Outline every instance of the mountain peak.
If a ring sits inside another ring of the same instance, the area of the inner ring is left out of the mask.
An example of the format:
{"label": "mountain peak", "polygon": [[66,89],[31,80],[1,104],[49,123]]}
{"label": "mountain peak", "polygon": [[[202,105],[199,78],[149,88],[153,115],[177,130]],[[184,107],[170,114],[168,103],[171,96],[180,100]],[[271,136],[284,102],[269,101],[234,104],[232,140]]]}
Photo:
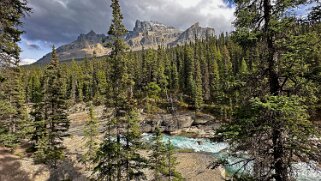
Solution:
{"label": "mountain peak", "polygon": [[200,23],[198,22],[194,23],[191,27],[191,28],[195,27],[193,28],[199,28],[200,27]]}
{"label": "mountain peak", "polygon": [[106,36],[102,34],[98,34],[96,33],[92,30],[90,31],[86,34],[80,34],[77,39],[79,41],[85,41],[90,40],[88,41],[98,42],[103,38]]}
{"label": "mountain peak", "polygon": [[175,29],[175,28],[164,24],[156,21],[146,21],[136,20],[134,29],[132,30],[135,32],[140,32],[157,31],[162,31],[171,29]]}
{"label": "mountain peak", "polygon": [[215,35],[215,31],[214,28],[207,28],[209,27],[204,28],[200,26],[199,22],[196,23],[192,25],[192,26],[182,33],[181,34],[176,41],[170,44],[170,46],[174,46],[178,44],[184,44],[188,42],[194,42],[195,38],[195,36],[199,39],[204,39],[209,36],[213,36]]}
{"label": "mountain peak", "polygon": [[87,36],[93,36],[98,35],[92,30],[85,35]]}
{"label": "mountain peak", "polygon": [[[182,44],[188,43],[195,40],[195,34],[199,40],[204,39],[209,36],[213,36],[215,32],[213,28],[204,28],[200,26],[200,23],[196,22],[189,28],[183,32],[175,28],[156,21],[146,21],[136,20],[135,25],[133,31],[129,31],[124,38],[124,39],[133,51],[141,50],[142,45],[146,48],[151,48],[156,49],[160,45],[168,46],[170,47]],[[89,57],[93,56],[93,52],[95,52],[95,56],[102,56],[107,55],[111,50],[102,46],[102,44],[107,40],[108,42],[108,37],[103,34],[98,34],[92,30],[85,34],[80,34],[76,40],[71,43],[62,46],[57,49],[57,54],[61,61],[72,59],[80,59],[84,57]],[[51,54],[49,53],[39,60],[38,63],[45,63],[49,62],[51,58]]]}

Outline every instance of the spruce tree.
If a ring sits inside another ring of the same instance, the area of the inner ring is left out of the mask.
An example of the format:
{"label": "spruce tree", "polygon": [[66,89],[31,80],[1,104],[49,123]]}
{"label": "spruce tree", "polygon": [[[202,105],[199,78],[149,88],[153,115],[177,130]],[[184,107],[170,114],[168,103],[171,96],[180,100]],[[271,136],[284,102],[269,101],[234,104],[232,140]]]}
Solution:
{"label": "spruce tree", "polygon": [[248,74],[248,67],[246,62],[244,58],[243,58],[241,62],[240,69],[239,69],[241,74],[245,75]]}
{"label": "spruce tree", "polygon": [[[235,24],[237,28],[237,32],[244,31],[251,36],[244,36],[241,40],[253,43],[256,43],[248,40],[253,38],[261,40],[262,52],[260,69],[258,72],[261,79],[255,79],[260,83],[269,85],[268,90],[261,90],[262,94],[251,95],[259,97],[245,103],[236,118],[222,131],[232,143],[234,151],[243,150],[251,153],[251,158],[254,162],[254,176],[256,180],[265,180],[288,181],[293,174],[292,163],[296,160],[295,156],[299,157],[303,155],[312,159],[317,160],[321,157],[319,153],[306,138],[316,136],[315,132],[307,119],[304,106],[304,101],[297,96],[308,87],[298,85],[298,82],[305,82],[304,77],[302,80],[299,71],[305,71],[303,64],[309,62],[307,58],[308,53],[304,55],[306,42],[306,37],[296,30],[296,17],[292,17],[288,13],[288,9],[298,7],[308,1],[291,1],[283,0],[276,3],[269,0],[263,0],[255,1],[246,0],[237,2],[236,14],[237,18]],[[304,153],[306,150],[310,150],[308,154]],[[246,109],[252,111],[244,112]],[[298,43],[298,39],[303,40]]]}
{"label": "spruce tree", "polygon": [[[203,58],[197,54],[198,50],[198,40],[196,40],[195,49],[194,61],[195,69],[194,67],[195,73],[195,87],[194,102],[195,108],[197,113],[202,108],[203,100],[203,91],[202,86],[203,88],[202,78],[201,65],[201,60],[199,59]],[[199,51],[201,51],[200,49]]]}
{"label": "spruce tree", "polygon": [[212,61],[211,70],[212,68],[211,79],[210,89],[211,93],[211,101],[215,103],[215,101],[216,101],[220,86],[220,80],[219,67],[216,59],[215,59]]}
{"label": "spruce tree", "polygon": [[36,160],[47,163],[51,166],[56,167],[59,160],[63,158],[64,153],[63,138],[67,136],[67,132],[69,128],[69,121],[67,117],[67,104],[66,99],[60,86],[64,80],[61,71],[58,57],[57,57],[55,48],[53,46],[51,63],[47,66],[44,77],[44,82],[43,101],[38,105],[40,109],[40,117],[35,119],[35,121],[39,120],[43,127],[36,130],[36,135],[41,137],[37,139],[36,145],[37,151],[35,152]]}
{"label": "spruce tree", "polygon": [[170,140],[168,140],[168,142],[166,144],[166,158],[167,160],[164,173],[169,179],[170,180],[175,181],[179,181],[183,180],[183,179],[180,173],[176,171],[175,167],[176,167],[178,163],[177,164],[176,157],[174,155],[175,150],[173,145],[172,144]]}
{"label": "spruce tree", "polygon": [[17,43],[20,41],[20,35],[24,32],[19,29],[19,27],[22,23],[21,19],[25,14],[30,12],[32,10],[27,6],[27,2],[24,0],[2,0],[0,3],[0,12],[1,16],[0,23],[1,24],[0,29],[0,67],[5,66],[18,65],[20,60],[19,57],[20,49]]}
{"label": "spruce tree", "polygon": [[177,164],[176,158],[174,155],[174,148],[169,139],[167,143],[164,143],[163,136],[159,128],[160,127],[157,127],[151,140],[152,145],[151,146],[151,151],[152,151],[149,157],[149,161],[150,165],[149,166],[153,171],[154,172],[153,177],[155,181],[160,181],[165,179],[173,180],[171,181],[176,181],[183,180],[183,179],[180,173],[176,171],[175,167],[176,167],[178,163]]}
{"label": "spruce tree", "polygon": [[[133,90],[134,84],[132,76],[128,73],[128,60],[125,54],[126,47],[123,38],[127,31],[122,22],[123,18],[118,0],[113,0],[111,5],[113,12],[113,19],[108,33],[112,40],[112,51],[110,55],[111,67],[111,72],[110,76],[112,88],[112,97],[113,101],[112,105],[114,109],[113,119],[109,120],[104,142],[102,143],[98,152],[95,161],[97,165],[95,168],[99,178],[105,180],[117,180],[119,181],[124,179],[128,180],[135,179],[139,180],[144,178],[144,174],[141,170],[144,161],[138,153],[138,150],[141,146],[140,134],[137,115],[136,104],[133,95]],[[110,104],[106,103],[106,107]],[[122,143],[123,140],[125,144]]]}
{"label": "spruce tree", "polygon": [[86,152],[83,157],[82,161],[87,165],[87,163],[91,164],[94,160],[96,157],[96,153],[98,149],[98,137],[99,131],[98,129],[99,127],[97,118],[95,116],[94,107],[91,102],[89,108],[89,120],[87,120],[87,121],[84,128],[84,132],[85,146]]}
{"label": "spruce tree", "polygon": [[[123,37],[127,31],[125,27],[122,22],[123,18],[118,0],[112,0],[111,4],[113,20],[108,33],[112,39],[112,51],[110,55],[111,67],[111,79],[113,92],[112,93],[113,104],[112,104],[115,108],[114,119],[110,120],[108,124],[110,124],[107,131],[106,133],[104,142],[102,143],[98,152],[96,161],[98,164],[95,169],[98,174],[99,178],[109,180],[122,180],[123,174],[122,170],[123,166],[121,138],[122,136],[120,130],[122,123],[124,115],[127,103],[127,85],[129,77],[127,73],[127,63],[125,59],[125,45]],[[116,130],[116,135],[112,135],[110,125],[112,125]],[[115,140],[112,136],[116,136]]]}
{"label": "spruce tree", "polygon": [[22,83],[21,72],[19,65],[20,61],[19,57],[20,49],[18,46],[17,42],[20,41],[20,36],[23,32],[18,28],[22,23],[21,19],[26,13],[30,12],[30,8],[27,7],[26,1],[14,0],[5,0],[0,2],[0,15],[1,13],[0,23],[0,93],[0,144],[10,147],[13,147],[19,143],[20,139],[24,138],[25,136],[27,126],[26,124],[28,120],[26,111],[25,100],[25,94]]}
{"label": "spruce tree", "polygon": [[184,50],[184,62],[186,66],[185,72],[186,78],[185,84],[186,90],[185,89],[186,94],[193,98],[195,97],[196,90],[195,79],[195,64],[193,56],[193,51],[189,46],[185,45]]}
{"label": "spruce tree", "polygon": [[126,175],[126,180],[142,180],[146,179],[143,170],[146,166],[147,163],[145,159],[141,155],[138,151],[144,149],[142,141],[142,135],[140,126],[139,122],[138,111],[134,108],[132,108],[126,117],[126,131],[124,134],[124,138],[125,143],[122,147],[123,153],[124,155],[122,159],[123,164],[122,167],[124,167],[124,172]]}
{"label": "spruce tree", "polygon": [[162,176],[165,172],[167,160],[167,150],[166,146],[163,142],[163,136],[158,126],[155,130],[154,134],[151,141],[152,143],[151,150],[152,152],[150,156],[150,161],[149,159],[150,166],[154,173],[154,180],[157,181],[161,180]]}

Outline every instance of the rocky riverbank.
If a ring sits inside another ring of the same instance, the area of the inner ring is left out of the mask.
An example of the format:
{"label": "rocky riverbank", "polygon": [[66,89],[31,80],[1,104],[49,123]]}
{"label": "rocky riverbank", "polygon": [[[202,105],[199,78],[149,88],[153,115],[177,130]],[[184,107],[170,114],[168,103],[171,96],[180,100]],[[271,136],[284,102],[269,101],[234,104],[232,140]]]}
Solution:
{"label": "rocky riverbank", "polygon": [[[212,115],[200,113],[196,115],[194,111],[179,111],[174,114],[161,113],[153,114],[148,114],[141,111],[140,114],[141,125],[141,129],[143,133],[151,133],[155,131],[156,127],[159,127],[164,133],[172,135],[183,135],[188,137],[209,138],[214,138],[215,130],[219,128],[221,124],[221,122],[217,120]],[[78,104],[73,107],[70,110],[71,127],[70,132],[75,133],[75,132],[81,135],[81,131],[84,125],[86,120],[88,120],[88,107],[83,104]],[[107,120],[112,118],[113,109],[106,109],[102,106],[97,106],[99,107],[95,107],[95,113],[98,120],[100,120],[100,131],[103,132],[106,124]]]}

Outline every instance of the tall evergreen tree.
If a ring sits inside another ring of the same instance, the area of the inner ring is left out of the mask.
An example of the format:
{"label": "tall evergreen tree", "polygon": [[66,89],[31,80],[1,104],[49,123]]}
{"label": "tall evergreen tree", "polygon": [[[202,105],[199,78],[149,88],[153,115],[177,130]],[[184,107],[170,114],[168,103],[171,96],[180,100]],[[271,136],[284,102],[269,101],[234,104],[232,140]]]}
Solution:
{"label": "tall evergreen tree", "polygon": [[89,109],[89,119],[86,123],[84,130],[84,134],[85,142],[86,140],[85,146],[87,150],[83,157],[82,161],[86,164],[89,163],[89,164],[93,162],[96,157],[96,153],[98,149],[98,134],[99,134],[98,130],[99,128],[98,121],[95,116],[94,107],[91,102]]}
{"label": "tall evergreen tree", "polygon": [[[112,0],[111,3],[113,18],[108,34],[112,37],[112,51],[110,55],[111,67],[111,80],[113,92],[113,102],[112,106],[115,108],[114,117],[108,124],[110,124],[106,133],[104,142],[101,145],[97,155],[96,161],[98,164],[95,169],[100,179],[107,180],[123,180],[124,177],[126,180],[137,179],[143,179],[144,175],[141,169],[144,161],[137,152],[141,146],[140,135],[138,124],[136,105],[135,101],[133,98],[133,89],[134,85],[132,76],[128,73],[128,60],[125,53],[126,47],[123,38],[127,31],[122,22],[123,18],[118,0]],[[111,134],[114,129],[115,134]],[[124,140],[125,144],[120,141]]]}
{"label": "tall evergreen tree", "polygon": [[36,146],[37,150],[35,154],[37,160],[41,162],[45,162],[54,167],[56,167],[58,161],[63,158],[64,153],[63,138],[67,136],[67,132],[69,128],[69,122],[66,111],[67,109],[67,104],[66,99],[60,86],[64,80],[61,71],[58,57],[57,57],[55,48],[53,46],[51,63],[47,66],[45,74],[44,81],[43,101],[39,104],[41,116],[37,118],[42,124],[43,128],[37,129],[35,134],[41,138],[37,140]]}
{"label": "tall evergreen tree", "polygon": [[[293,25],[295,25],[295,18],[288,14],[288,9],[297,7],[304,4],[307,1],[279,1],[276,3],[270,0],[261,0],[257,1],[244,0],[240,1],[236,1],[237,5],[236,13],[237,19],[235,23],[238,31],[245,31],[252,36],[245,36],[243,40],[254,37],[261,40],[263,48],[261,72],[265,72],[268,74],[261,74],[264,78],[259,81],[269,84],[269,91],[263,92],[266,96],[261,95],[255,103],[249,103],[244,106],[251,105],[249,109],[253,110],[258,108],[259,111],[248,113],[243,113],[243,116],[236,117],[237,121],[231,122],[223,132],[229,137],[233,145],[237,145],[236,150],[244,148],[251,153],[255,168],[254,178],[260,180],[268,180],[285,181],[289,180],[293,173],[291,167],[295,156],[306,155],[305,150],[309,150],[309,156],[314,158],[319,157],[319,153],[311,145],[305,136],[314,137],[315,133],[304,115],[305,110],[299,98],[292,95],[298,95],[299,90],[304,90],[302,86],[297,87],[297,81],[305,81],[299,78],[301,74],[295,70],[304,70],[300,65],[305,58],[297,53],[302,52],[305,43],[301,42],[301,46],[294,45],[297,39],[304,38],[297,34]],[[298,91],[285,91],[293,88]],[[297,79],[291,83],[292,78]],[[267,82],[264,81],[265,75],[267,80]],[[243,133],[244,129],[248,133]],[[300,132],[300,136],[295,134]],[[296,139],[295,143],[291,141]]]}
{"label": "tall evergreen tree", "polygon": [[169,179],[170,180],[175,181],[179,181],[183,180],[183,179],[180,173],[176,171],[175,167],[176,167],[178,163],[177,162],[176,157],[174,155],[174,151],[175,153],[174,147],[169,139],[168,142],[166,144],[166,154],[167,152],[166,158],[167,160],[164,173]]}
{"label": "tall evergreen tree", "polygon": [[150,164],[151,169],[153,169],[154,173],[154,180],[157,181],[161,180],[163,173],[164,175],[164,171],[166,168],[166,164],[167,160],[166,153],[166,146],[163,142],[163,137],[161,132],[159,128],[157,127],[155,130],[155,132],[151,141],[152,143],[152,148],[151,146],[152,151],[149,162]]}
{"label": "tall evergreen tree", "polygon": [[186,91],[185,89],[186,94],[193,98],[195,97],[196,88],[195,81],[195,64],[193,56],[193,51],[189,46],[185,45],[184,50],[184,62],[186,66],[186,68],[184,73],[186,76],[185,85]]}
{"label": "tall evergreen tree", "polygon": [[[197,49],[200,47],[197,38],[194,39],[196,39],[195,41],[194,60],[195,82],[195,86],[194,103],[196,111],[200,111],[201,107],[202,109],[203,99],[203,86],[202,79],[201,64],[201,60],[202,56],[198,55],[198,51],[202,51]],[[195,36],[196,38],[196,35]]]}
{"label": "tall evergreen tree", "polygon": [[24,15],[26,13],[30,12],[30,8],[27,7],[26,1],[14,0],[5,0],[0,2],[0,16],[1,14],[0,23],[0,121],[0,144],[11,147],[15,146],[24,135],[27,121],[27,116],[25,102],[25,95],[22,83],[21,72],[19,65],[20,60],[19,57],[20,49],[16,43],[20,40],[20,36],[23,32],[17,28],[22,24],[21,19]]}

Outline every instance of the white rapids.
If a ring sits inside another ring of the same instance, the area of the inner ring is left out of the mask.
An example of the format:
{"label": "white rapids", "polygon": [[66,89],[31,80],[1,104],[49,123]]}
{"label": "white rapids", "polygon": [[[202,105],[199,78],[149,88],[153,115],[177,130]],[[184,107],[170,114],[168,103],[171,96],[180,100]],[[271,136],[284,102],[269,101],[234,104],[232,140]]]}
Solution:
{"label": "white rapids", "polygon": [[[174,147],[176,147],[182,149],[190,149],[195,151],[196,152],[201,152],[212,153],[214,157],[220,158],[224,157],[224,150],[230,146],[226,143],[222,142],[213,142],[208,139],[198,138],[189,138],[181,136],[172,136],[164,135],[163,140],[165,143],[169,141],[170,140]],[[296,177],[298,181],[321,181],[321,170],[315,170],[309,167],[308,164],[304,163],[294,163],[293,167],[296,173]],[[237,165],[226,167],[226,169],[230,172],[232,172],[239,169],[240,164],[235,164]],[[143,139],[149,142],[152,136],[151,134],[143,134]],[[239,159],[233,158],[228,158],[229,163],[233,164],[234,163],[238,161],[239,161]],[[252,166],[251,162],[248,166],[248,168]]]}

